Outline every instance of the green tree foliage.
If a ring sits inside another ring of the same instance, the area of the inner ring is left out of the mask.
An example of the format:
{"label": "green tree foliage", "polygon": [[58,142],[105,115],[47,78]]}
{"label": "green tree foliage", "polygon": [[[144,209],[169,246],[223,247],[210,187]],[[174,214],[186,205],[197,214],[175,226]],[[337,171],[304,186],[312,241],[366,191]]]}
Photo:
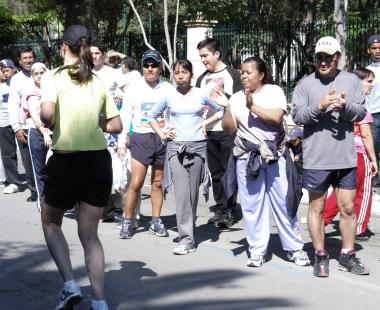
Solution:
{"label": "green tree foliage", "polygon": [[5,5],[4,1],[2,0],[0,2],[0,30],[1,28],[0,35],[0,58],[6,57],[10,57],[7,52],[9,46],[15,42],[20,33],[19,28],[18,30],[17,24],[12,15],[12,13]]}

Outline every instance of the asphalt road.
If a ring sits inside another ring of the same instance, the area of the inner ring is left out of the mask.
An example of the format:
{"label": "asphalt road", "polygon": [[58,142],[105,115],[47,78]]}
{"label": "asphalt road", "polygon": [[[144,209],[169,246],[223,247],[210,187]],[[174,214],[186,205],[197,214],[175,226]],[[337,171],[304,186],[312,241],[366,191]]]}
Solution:
{"label": "asphalt road", "polygon": [[[375,234],[370,241],[356,244],[357,254],[370,268],[371,276],[357,276],[337,270],[337,259],[340,246],[339,234],[333,225],[327,227],[328,234],[327,245],[331,257],[329,278],[315,278],[312,274],[312,267],[299,267],[286,260],[286,255],[282,250],[275,226],[272,224],[269,261],[260,268],[249,268],[245,266],[247,258],[245,236],[241,220],[228,230],[220,230],[206,223],[210,215],[208,208],[213,202],[206,203],[201,197],[197,222],[197,251],[185,256],[176,256],[172,254],[177,234],[172,193],[164,203],[163,219],[170,232],[169,238],[159,238],[148,234],[150,203],[148,196],[143,200],[141,226],[131,240],[119,240],[115,223],[100,223],[100,235],[106,255],[106,293],[110,309],[255,309],[380,309],[380,218],[373,216],[370,227]],[[0,194],[0,310],[31,309],[54,309],[62,284],[60,277],[44,243],[39,214],[34,204],[25,202],[28,195],[27,191],[9,195]],[[75,275],[81,286],[86,299],[74,309],[89,309],[90,289],[83,258],[83,252],[76,234],[76,222],[71,216],[64,219],[63,228],[69,243]],[[306,222],[301,227],[306,249],[312,257],[312,248]],[[299,209],[299,218],[306,218],[307,206],[302,204]],[[149,194],[149,186],[144,186],[143,193]]]}

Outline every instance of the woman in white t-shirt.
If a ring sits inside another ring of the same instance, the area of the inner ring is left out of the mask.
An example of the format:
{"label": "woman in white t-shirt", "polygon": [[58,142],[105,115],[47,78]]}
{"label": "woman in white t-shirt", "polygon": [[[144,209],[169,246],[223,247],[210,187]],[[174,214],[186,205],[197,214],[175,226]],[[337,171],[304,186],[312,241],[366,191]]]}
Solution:
{"label": "woman in white t-shirt", "polygon": [[231,192],[230,189],[237,185],[239,192],[250,256],[246,266],[253,267],[260,267],[264,262],[270,235],[269,207],[271,208],[284,250],[288,252],[287,257],[298,265],[306,266],[310,264],[309,259],[303,250],[303,241],[300,235],[297,217],[288,215],[287,204],[288,181],[287,176],[287,161],[284,155],[284,148],[285,134],[283,126],[283,118],[286,112],[286,98],[281,88],[273,84],[273,80],[268,65],[258,57],[250,57],[243,62],[241,69],[241,77],[245,90],[234,94],[228,102],[221,89],[215,89],[210,97],[224,107],[223,128],[228,134],[236,134],[233,154],[225,179],[225,189],[227,196]]}
{"label": "woman in white t-shirt", "polygon": [[45,128],[40,118],[41,90],[41,77],[48,70],[44,64],[39,62],[37,62],[32,65],[31,72],[33,79],[24,94],[25,98],[22,108],[22,112],[25,124],[31,129],[29,129],[28,140],[29,150],[31,158],[38,199],[37,200],[37,207],[40,212],[41,209],[41,202],[44,185],[45,173],[45,165],[48,151],[52,144],[51,136],[52,132],[47,128]]}

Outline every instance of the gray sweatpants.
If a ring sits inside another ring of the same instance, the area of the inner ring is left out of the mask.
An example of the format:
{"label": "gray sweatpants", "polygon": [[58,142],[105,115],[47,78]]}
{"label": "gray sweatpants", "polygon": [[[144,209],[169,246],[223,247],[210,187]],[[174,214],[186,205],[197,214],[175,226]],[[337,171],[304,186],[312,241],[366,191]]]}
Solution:
{"label": "gray sweatpants", "polygon": [[184,167],[179,160],[177,156],[171,156],[169,163],[174,187],[174,191],[176,206],[176,215],[179,238],[179,244],[186,245],[194,244],[194,232],[196,216],[196,211],[198,202],[200,185],[205,172],[204,161],[200,156],[194,156],[194,162],[191,166]]}

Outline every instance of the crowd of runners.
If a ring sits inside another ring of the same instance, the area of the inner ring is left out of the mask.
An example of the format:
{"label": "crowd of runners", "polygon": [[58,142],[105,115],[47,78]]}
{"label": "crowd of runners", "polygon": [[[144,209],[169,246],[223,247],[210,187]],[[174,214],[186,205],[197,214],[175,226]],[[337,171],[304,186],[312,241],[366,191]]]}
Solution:
{"label": "crowd of runners", "polygon": [[355,255],[354,242],[368,240],[372,234],[367,227],[370,217],[373,186],[380,186],[377,179],[380,141],[380,79],[380,35],[370,36],[367,49],[373,63],[366,68],[359,67],[350,72],[337,69],[342,52],[338,41],[331,37],[321,37],[315,47],[315,72],[310,72],[298,82],[293,94],[291,117],[296,126],[290,128],[284,120],[288,113],[288,104],[283,90],[274,83],[269,66],[264,60],[256,56],[245,59],[238,70],[224,63],[219,41],[208,37],[197,44],[199,56],[206,69],[194,82],[192,63],[184,58],[173,63],[173,83],[162,79],[163,62],[160,52],[150,49],[141,54],[141,72],[135,60],[121,53],[104,50],[100,43],[92,40],[89,31],[82,25],[73,25],[66,29],[62,38],[61,53],[64,65],[52,70],[37,60],[31,47],[20,48],[18,58],[19,69],[10,58],[0,61],[0,141],[4,194],[16,193],[25,187],[18,172],[17,149],[20,153],[26,176],[26,184],[31,193],[27,200],[36,204],[41,216],[46,243],[64,282],[63,291],[56,309],[69,309],[83,299],[80,288],[74,277],[67,243],[61,227],[65,212],[76,212],[79,236],[85,253],[85,262],[93,293],[92,309],[108,309],[104,292],[104,252],[97,235],[99,222],[117,222],[119,239],[131,239],[138,225],[141,191],[149,169],[152,209],[149,233],[158,237],[167,237],[168,233],[160,216],[166,193],[173,188],[179,239],[173,254],[184,255],[197,250],[196,225],[197,206],[200,192],[208,199],[211,186],[215,204],[211,203],[209,224],[229,230],[236,222],[236,210],[241,207],[249,250],[248,267],[260,267],[265,262],[270,234],[270,209],[283,247],[289,261],[301,266],[310,266],[310,261],[300,234],[297,212],[304,187],[309,195],[308,225],[314,249],[313,274],[318,277],[329,277],[329,256],[325,246],[324,228],[340,212],[339,226],[342,238],[342,247],[339,258],[339,269],[360,275],[369,275],[369,270]]}

